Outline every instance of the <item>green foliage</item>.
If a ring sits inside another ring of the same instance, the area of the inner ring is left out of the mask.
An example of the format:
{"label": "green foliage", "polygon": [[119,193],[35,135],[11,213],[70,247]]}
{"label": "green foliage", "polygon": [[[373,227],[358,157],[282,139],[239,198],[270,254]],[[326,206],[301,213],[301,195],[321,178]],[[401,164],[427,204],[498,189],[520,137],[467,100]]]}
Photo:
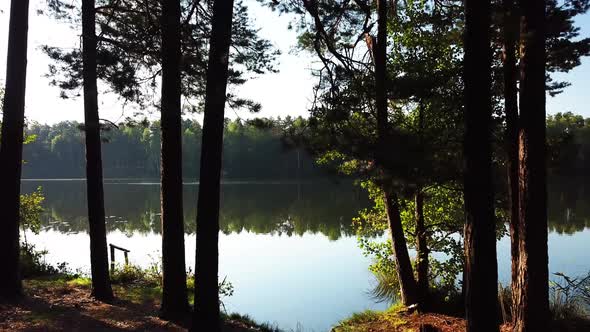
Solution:
{"label": "green foliage", "polygon": [[[455,188],[439,186],[432,186],[423,190],[424,198],[423,210],[429,254],[429,269],[430,291],[441,301],[454,302],[459,292],[459,279],[463,269],[463,247],[462,236],[464,222],[463,205],[463,193]],[[398,299],[399,287],[390,238],[383,242],[380,237],[388,231],[388,227],[384,204],[382,191],[374,182],[366,181],[362,185],[369,193],[370,198],[375,202],[373,207],[361,211],[358,217],[354,219],[354,225],[358,238],[359,244],[365,255],[373,258],[373,262],[369,268],[377,282],[372,294],[378,299],[393,302]],[[407,243],[410,248],[416,248],[416,234],[415,203],[413,199],[402,199],[400,201],[400,213]],[[496,216],[499,227],[497,237],[500,238],[506,234],[504,223],[506,222],[504,210],[499,206],[496,210]],[[435,258],[433,254],[440,258]]]}
{"label": "green foliage", "polygon": [[[431,256],[429,260],[430,264],[429,268],[431,284],[431,288],[441,292],[447,292],[449,296],[456,291],[457,283],[457,278],[462,270],[463,262],[463,250],[461,238],[463,226],[463,206],[462,193],[455,190],[443,187],[430,187],[424,191],[425,196],[424,213],[425,224],[427,231],[427,241],[431,253],[442,253],[447,258],[438,260]],[[355,223],[360,246],[363,250],[364,254],[373,258],[373,263],[370,268],[377,280],[377,285],[374,292],[375,296],[383,300],[393,301],[397,298],[392,296],[399,291],[395,269],[395,264],[392,258],[392,248],[390,240],[383,242],[374,238],[378,235],[383,234],[388,228],[385,212],[382,191],[374,184],[366,181],[363,186],[368,189],[370,196],[375,202],[374,207],[361,212]],[[415,247],[416,239],[415,226],[415,204],[413,200],[403,199],[400,204],[402,222],[409,247]]]}
{"label": "green foliage", "polygon": [[227,277],[223,277],[225,278],[219,283],[219,295],[222,297],[229,297],[233,296],[234,292],[234,288],[232,283],[231,282],[227,280]]}
{"label": "green foliage", "polygon": [[372,272],[375,279],[376,283],[371,290],[371,294],[374,299],[380,302],[386,302],[393,303],[400,299],[400,292],[399,281],[397,273],[393,270],[396,266],[387,266],[387,268],[383,265],[378,268],[373,268]]}
{"label": "green foliage", "polygon": [[379,314],[379,313],[371,310],[367,310],[359,313],[354,313],[348,318],[344,321],[339,324],[342,325],[350,325],[359,324],[376,321],[379,320],[380,315]]}
{"label": "green foliage", "polygon": [[[163,285],[161,259],[159,260],[153,260],[151,264],[146,268],[131,264],[116,264],[114,269],[111,270],[110,278],[113,285],[120,285],[128,287],[134,287],[137,289],[136,296],[140,298],[148,298],[156,295],[161,294]],[[219,284],[219,294],[220,298],[232,297],[234,293],[234,285],[225,277]],[[192,304],[195,288],[195,284],[196,280],[193,272],[189,270],[187,273],[187,289],[189,293],[189,300]]]}
{"label": "green foliage", "polygon": [[[28,194],[20,194],[20,208],[19,212],[20,220],[20,226],[25,236],[25,243],[26,241],[26,230],[30,230],[35,234],[39,233],[41,229],[41,216],[44,211],[44,209],[42,205],[45,199],[40,185],[36,190]],[[37,135],[33,134],[30,135],[25,133],[24,136],[24,142],[25,146],[34,143],[37,139]]]}
{"label": "green foliage", "polygon": [[[302,119],[286,117],[274,119],[260,119],[256,121],[226,120],[224,135],[223,168],[224,179],[257,180],[277,180],[303,178],[315,178],[325,175],[305,150],[299,146],[299,142],[291,137],[287,138],[286,133],[296,133],[299,129]],[[25,146],[23,152],[24,158],[29,162],[23,166],[23,176],[31,178],[81,178],[85,176],[83,135],[77,122],[62,122],[50,126],[37,123],[29,123],[25,133],[30,136],[35,135],[36,140]],[[104,141],[102,145],[104,172],[105,178],[158,178],[160,174],[160,123],[157,121],[140,123],[120,123],[118,128],[101,134]],[[185,178],[198,178],[202,128],[199,122],[192,120],[186,120],[182,122],[183,172]]]}
{"label": "green foliage", "polygon": [[[570,71],[581,64],[582,57],[590,55],[590,38],[579,38],[581,29],[576,24],[576,18],[587,13],[590,8],[590,0],[549,0],[546,1],[547,11],[547,39],[546,43],[547,53],[547,69],[548,73],[562,72],[566,73]],[[549,94],[553,96],[562,92],[571,83],[564,81],[555,81],[550,75],[547,80],[547,89]]]}
{"label": "green foliage", "polygon": [[549,171],[554,174],[561,175],[577,175],[586,174],[590,168],[590,119],[585,119],[580,115],[576,115],[570,112],[548,115],[547,122],[547,139],[549,155]]}
{"label": "green foliage", "polygon": [[284,332],[278,326],[267,323],[259,323],[257,322],[249,316],[236,313],[226,314],[222,313],[222,320],[232,322],[237,322],[242,326],[244,325],[256,331],[265,332]]}
{"label": "green foliage", "polygon": [[54,266],[46,262],[45,257],[48,251],[44,250],[40,251],[36,250],[35,246],[26,242],[20,244],[20,259],[21,277],[24,279],[38,277],[60,275],[73,275],[72,271],[69,270],[67,263],[61,263],[56,266]]}
{"label": "green foliage", "polygon": [[135,265],[127,264],[122,265],[116,264],[114,269],[111,270],[110,278],[113,284],[124,284],[128,285],[133,284],[151,287],[161,287],[161,276],[159,272],[150,267],[145,269]]}
{"label": "green foliage", "polygon": [[20,199],[20,225],[23,231],[30,230],[35,234],[39,234],[41,227],[41,215],[44,211],[44,210],[42,205],[45,199],[41,187],[38,187],[37,190],[29,194],[21,194]]}
{"label": "green foliage", "polygon": [[394,305],[387,309],[388,310],[380,311],[366,310],[362,312],[354,313],[349,317],[339,322],[332,330],[334,332],[363,332],[368,330],[366,324],[377,322],[385,323],[385,326],[394,329],[406,323],[406,320],[399,314],[406,309],[400,305]]}
{"label": "green foliage", "polygon": [[[136,103],[141,111],[148,107],[157,108],[159,103],[159,78],[161,74],[161,21],[162,9],[161,2],[157,0],[125,0],[114,3],[108,0],[97,0],[96,20],[98,40],[97,53],[97,70],[98,78],[105,82],[111,90],[127,101]],[[181,5],[181,44],[183,52],[181,81],[186,111],[201,111],[205,89],[205,80],[211,23],[212,1],[197,2],[182,0]],[[232,51],[230,55],[229,85],[242,85],[250,76],[275,71],[275,62],[279,53],[268,40],[262,38],[249,15],[248,6],[241,1],[236,1],[234,8],[232,43]],[[52,79],[51,83],[59,87],[64,98],[75,97],[82,83],[82,53],[80,48],[61,48],[45,45],[42,50],[55,62],[49,66],[49,75]],[[47,8],[48,14],[79,31],[81,24],[81,8],[77,3],[61,0],[49,0]],[[228,103],[233,108],[246,108],[254,112],[260,109],[260,105],[251,100],[240,98],[228,92]]]}

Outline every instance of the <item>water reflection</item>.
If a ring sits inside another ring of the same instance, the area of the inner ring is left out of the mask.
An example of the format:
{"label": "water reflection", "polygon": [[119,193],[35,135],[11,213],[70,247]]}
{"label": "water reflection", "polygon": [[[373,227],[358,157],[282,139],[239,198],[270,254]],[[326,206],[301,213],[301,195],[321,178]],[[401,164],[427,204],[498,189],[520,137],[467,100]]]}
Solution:
{"label": "water reflection", "polygon": [[548,215],[549,231],[561,234],[573,234],[590,227],[590,205],[587,203],[590,202],[590,191],[586,188],[590,188],[590,178],[568,177],[553,177],[549,179],[548,201],[549,205]]}
{"label": "water reflection", "polygon": [[[307,232],[324,235],[332,240],[354,235],[350,222],[360,209],[367,207],[370,203],[365,193],[350,182],[337,183],[328,181],[321,182],[293,183],[277,182],[271,183],[231,182],[223,185],[220,220],[221,231],[226,234],[238,233],[245,231],[257,234],[302,235]],[[151,232],[160,233],[160,203],[158,182],[153,180],[106,180],[105,185],[105,203],[108,231],[118,230],[130,236],[135,233],[146,234]],[[23,181],[23,192],[30,192],[41,185],[46,198],[43,224],[45,228],[65,233],[87,232],[85,181]],[[586,190],[588,179],[554,177],[549,179],[549,190],[548,194],[549,208],[548,213],[549,231],[561,234],[571,234],[582,231],[590,226],[590,191]],[[196,207],[198,186],[195,182],[184,185],[185,228],[188,235],[195,232]]]}
{"label": "water reflection", "polygon": [[[224,184],[222,188],[220,223],[221,231],[226,234],[238,233],[245,231],[256,234],[302,235],[308,232],[315,234],[320,233],[333,240],[352,235],[351,221],[361,209],[368,206],[369,202],[364,192],[350,182],[337,183],[325,181],[301,183],[267,183],[233,182]],[[107,230],[111,232],[117,230],[129,235],[134,234],[161,233],[159,183],[147,180],[127,181],[107,180],[105,184],[105,205],[107,220]],[[46,198],[44,205],[46,212],[42,220],[44,228],[65,233],[80,232],[87,232],[85,181],[24,181],[23,192],[29,192],[41,185]],[[184,186],[184,204],[185,226],[187,234],[193,234],[196,226],[196,204],[198,192],[198,185],[193,183]]]}

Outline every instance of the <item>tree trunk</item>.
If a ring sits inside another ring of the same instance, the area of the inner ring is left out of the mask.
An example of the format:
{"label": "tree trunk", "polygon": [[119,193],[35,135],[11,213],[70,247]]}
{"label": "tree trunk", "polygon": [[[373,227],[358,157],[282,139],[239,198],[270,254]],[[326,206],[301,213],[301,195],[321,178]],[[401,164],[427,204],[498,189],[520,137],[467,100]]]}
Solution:
{"label": "tree trunk", "polygon": [[233,8],[233,0],[214,2],[208,66],[201,153],[200,182],[197,211],[196,270],[195,308],[192,331],[220,331],[220,324],[218,274],[218,246],[219,224],[220,188],[223,140],[224,112],[228,74],[229,49],[231,42],[231,35]]}
{"label": "tree trunk", "polygon": [[515,332],[546,330],[550,323],[548,292],[548,244],[546,169],[546,153],[545,66],[545,1],[527,0],[521,2],[522,17],[521,26],[521,77],[520,81],[519,180],[519,266],[516,311]]}
{"label": "tree trunk", "polygon": [[95,27],[95,0],[82,0],[83,67],[83,80],[86,154],[86,170],[89,230],[90,240],[91,268],[93,295],[96,299],[103,301],[110,301],[113,297],[109,276],[105,217],[102,166],[100,128],[98,112],[97,89],[97,70],[96,53],[97,41]]}
{"label": "tree trunk", "polygon": [[465,271],[464,275],[467,331],[498,331],[497,282],[496,233],[493,206],[493,191],[491,177],[491,59],[490,37],[491,11],[490,0],[465,0],[466,23],[465,28],[464,84],[465,120],[464,155],[465,160],[464,189],[465,213],[466,217],[465,232]]}
{"label": "tree trunk", "polygon": [[428,268],[429,266],[429,251],[427,243],[427,234],[425,224],[423,207],[424,201],[424,193],[419,189],[415,195],[415,211],[416,233],[416,238],[417,260],[416,264],[417,276],[417,284],[419,299],[423,310],[427,306],[427,302],[429,291]]}
{"label": "tree trunk", "polygon": [[182,167],[182,139],[180,64],[181,57],[180,42],[180,25],[181,13],[179,0],[163,0],[162,5],[162,78],[161,122],[161,204],[163,280],[163,287],[161,313],[163,317],[175,320],[181,319],[189,310],[187,297],[184,234]]}
{"label": "tree trunk", "polygon": [[[386,88],[387,72],[386,74],[387,34],[387,0],[378,0],[378,31],[376,43],[374,40],[373,54],[375,65],[375,101],[377,113],[377,128],[378,140],[376,158],[377,163],[382,167],[386,155],[388,132],[388,110]],[[404,305],[410,305],[417,303],[416,285],[404,235],[398,203],[396,198],[387,184],[383,186],[385,204],[392,243],[400,286],[401,300]],[[384,170],[384,183],[387,183],[387,175]]]}
{"label": "tree trunk", "polygon": [[412,267],[407,248],[406,239],[405,239],[397,197],[391,194],[388,188],[384,188],[384,199],[388,221],[392,244],[394,257],[397,269],[398,279],[400,283],[400,290],[401,300],[404,305],[409,305],[416,304],[418,300],[416,285]]}
{"label": "tree trunk", "polygon": [[504,59],[503,63],[504,79],[504,93],[506,124],[505,143],[507,166],[508,192],[510,215],[509,229],[511,244],[511,284],[512,296],[511,316],[514,321],[515,316],[516,300],[514,296],[516,293],[519,261],[518,242],[519,202],[518,193],[518,115],[517,79],[518,73],[516,62],[516,43],[518,32],[518,18],[515,5],[514,0],[503,0],[504,14]]}
{"label": "tree trunk", "polygon": [[14,299],[21,295],[22,291],[19,260],[20,251],[19,234],[20,187],[22,166],[22,155],[26,78],[27,56],[28,20],[29,0],[12,0],[10,13],[6,83],[4,99],[0,149],[0,205],[2,216],[0,220],[0,261],[4,269],[0,275],[0,298]]}

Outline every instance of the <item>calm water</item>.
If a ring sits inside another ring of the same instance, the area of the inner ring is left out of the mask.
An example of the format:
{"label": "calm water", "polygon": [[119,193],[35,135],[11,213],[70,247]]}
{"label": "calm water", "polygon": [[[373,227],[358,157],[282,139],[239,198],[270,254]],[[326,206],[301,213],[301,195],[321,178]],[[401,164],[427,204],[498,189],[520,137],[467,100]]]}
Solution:
{"label": "calm water", "polygon": [[[263,183],[233,182],[223,184],[220,247],[220,277],[227,277],[235,287],[234,296],[223,300],[228,311],[248,314],[257,320],[275,323],[283,328],[304,331],[328,331],[333,324],[355,312],[367,309],[383,309],[387,305],[375,303],[368,294],[373,281],[367,268],[370,263],[358,247],[350,222],[359,210],[370,204],[363,192],[349,183],[338,184],[326,181],[313,183]],[[156,261],[160,254],[159,186],[156,180],[106,180],[105,185],[105,205],[107,217],[108,242],[131,250],[130,259],[134,264],[146,266]],[[32,180],[23,182],[23,192],[29,192],[42,185],[46,199],[43,231],[39,235],[27,234],[27,239],[41,249],[48,249],[47,261],[55,263],[66,261],[71,267],[89,271],[89,248],[85,204],[85,182],[73,180]],[[576,275],[587,272],[590,268],[588,253],[590,246],[590,208],[587,204],[590,195],[578,181],[561,180],[552,182],[550,197],[550,271]],[[186,183],[184,197],[186,233],[185,238],[188,267],[194,267],[196,199],[198,188],[196,184]],[[506,282],[510,274],[509,240],[505,238],[498,242],[498,258],[500,279]]]}

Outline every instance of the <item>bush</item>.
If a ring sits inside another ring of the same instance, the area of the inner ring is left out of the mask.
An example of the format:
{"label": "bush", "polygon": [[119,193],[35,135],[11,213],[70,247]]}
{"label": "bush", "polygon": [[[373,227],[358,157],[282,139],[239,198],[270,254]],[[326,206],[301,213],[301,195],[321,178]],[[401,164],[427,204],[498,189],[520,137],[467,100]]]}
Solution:
{"label": "bush", "polygon": [[53,266],[45,261],[45,256],[48,252],[44,250],[40,251],[36,250],[34,245],[26,243],[21,243],[20,250],[20,262],[21,276],[23,279],[37,277],[56,275],[60,274],[67,275],[74,275],[65,262],[60,263],[56,266]]}
{"label": "bush", "polygon": [[[550,310],[552,325],[551,331],[556,332],[590,331],[590,274],[583,277],[573,278],[560,273],[553,274],[559,278],[556,280],[550,280],[549,298]],[[499,286],[499,302],[502,310],[503,322],[511,322],[512,296],[511,288]]]}
{"label": "bush", "polygon": [[142,269],[141,267],[134,265],[115,265],[115,269],[111,270],[111,282],[114,284],[135,284],[144,286],[157,287],[161,286],[161,278],[159,275],[152,273],[152,270],[148,269]]}
{"label": "bush", "polygon": [[590,274],[579,278],[573,278],[561,273],[555,273],[555,275],[561,278],[557,281],[550,281],[550,309],[552,317],[554,331],[586,331],[590,330]]}

